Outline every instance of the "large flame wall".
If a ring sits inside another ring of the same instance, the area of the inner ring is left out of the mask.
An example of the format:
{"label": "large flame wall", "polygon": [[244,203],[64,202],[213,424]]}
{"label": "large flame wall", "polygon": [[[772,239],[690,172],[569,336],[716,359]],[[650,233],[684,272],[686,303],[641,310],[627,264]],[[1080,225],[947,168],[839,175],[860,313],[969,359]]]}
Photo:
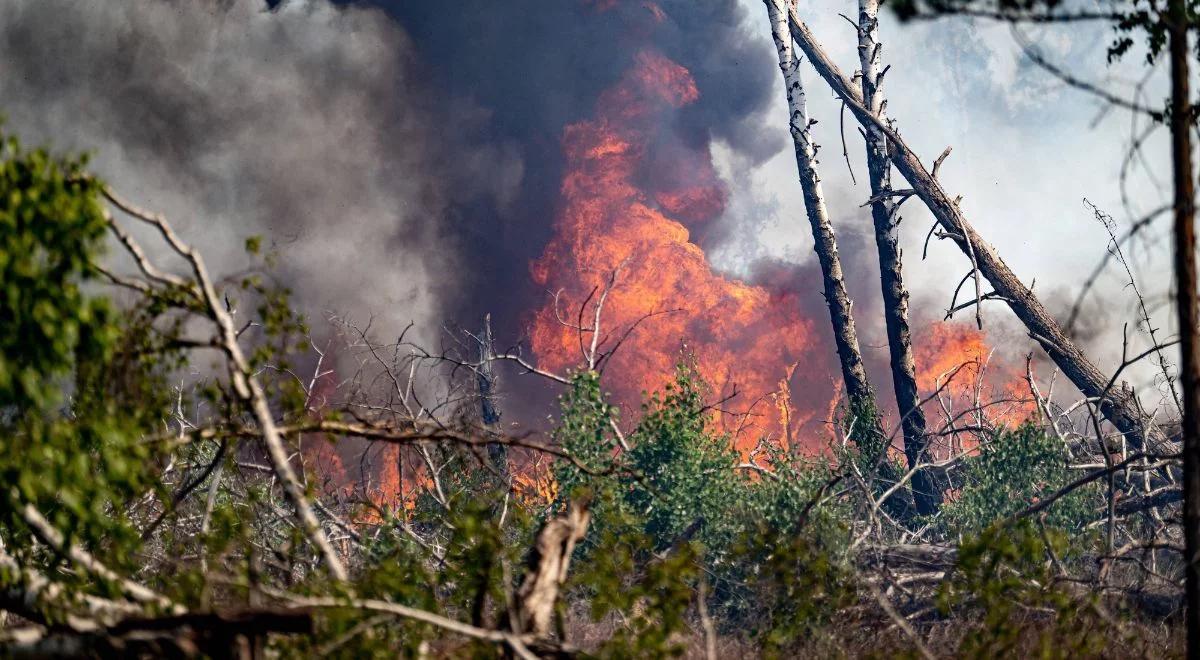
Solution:
{"label": "large flame wall", "polygon": [[[809,422],[818,411],[787,413],[771,398],[817,347],[811,319],[801,317],[795,294],[776,292],[716,274],[685,224],[711,219],[722,211],[726,193],[713,171],[708,150],[676,149],[677,161],[665,163],[661,152],[654,154],[654,167],[672,167],[688,176],[663,177],[682,183],[678,188],[646,192],[636,183],[649,159],[647,144],[664,142],[661,132],[670,129],[669,115],[700,97],[688,70],[651,50],[640,53],[633,68],[598,100],[594,117],[567,127],[562,138],[568,167],[562,183],[562,208],[556,220],[556,235],[532,267],[534,280],[554,294],[535,315],[531,345],[542,365],[560,371],[582,364],[580,331],[576,328],[579,310],[595,289],[620,272],[604,304],[601,335],[615,341],[633,324],[641,322],[606,367],[606,383],[620,403],[636,404],[642,392],[660,389],[685,350],[694,358],[701,375],[724,396],[738,389],[737,406],[754,407],[761,430],[779,433]],[[831,381],[823,371],[793,375],[833,395]],[[590,306],[583,325],[591,324]],[[591,337],[585,333],[581,341],[586,347]]]}

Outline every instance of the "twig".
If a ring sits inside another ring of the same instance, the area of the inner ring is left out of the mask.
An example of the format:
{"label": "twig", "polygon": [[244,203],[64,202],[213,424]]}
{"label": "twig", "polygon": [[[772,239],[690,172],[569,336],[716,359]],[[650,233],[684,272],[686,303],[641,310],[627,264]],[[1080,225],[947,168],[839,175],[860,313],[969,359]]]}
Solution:
{"label": "twig", "polygon": [[[276,473],[283,485],[285,494],[295,509],[297,519],[308,538],[323,556],[324,561],[334,579],[345,582],[349,576],[343,562],[325,534],[305,495],[303,486],[291,465],[264,391],[238,342],[238,331],[217,292],[199,253],[182,241],[163,217],[137,208],[116,195],[109,187],[103,186],[100,191],[115,206],[130,216],[155,227],[172,249],[190,263],[196,283],[185,288],[196,293],[205,306],[207,314],[220,330],[222,347],[228,358],[228,366],[235,393],[250,409],[261,430],[263,440]],[[109,216],[109,226],[115,228],[118,224]],[[132,250],[136,244],[131,241],[126,245]],[[175,278],[166,280],[175,283],[180,281]]]}

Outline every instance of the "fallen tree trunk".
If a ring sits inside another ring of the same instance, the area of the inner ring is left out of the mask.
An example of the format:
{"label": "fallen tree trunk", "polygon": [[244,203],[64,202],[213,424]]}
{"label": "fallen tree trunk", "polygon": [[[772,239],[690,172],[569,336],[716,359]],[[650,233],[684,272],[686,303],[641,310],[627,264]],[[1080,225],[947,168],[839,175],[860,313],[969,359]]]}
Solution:
{"label": "fallen tree trunk", "polygon": [[992,286],[997,296],[1003,299],[1026,327],[1030,335],[1046,352],[1068,378],[1085,396],[1098,400],[1102,414],[1139,449],[1175,452],[1175,447],[1142,409],[1132,389],[1123,382],[1114,386],[1062,330],[1029,288],[1024,285],[998,255],[993,247],[982,239],[969,224],[955,201],[951,199],[895,130],[874,116],[864,105],[862,95],[824,51],[804,22],[800,20],[794,8],[789,9],[789,25],[792,36],[818,73],[851,111],[864,128],[881,131],[891,144],[890,156],[893,163],[942,227],[945,236],[953,240]]}
{"label": "fallen tree trunk", "polygon": [[886,568],[895,570],[950,571],[955,567],[958,559],[958,550],[956,546],[929,544],[898,544],[890,546],[882,546],[871,548],[863,552],[858,559],[861,566],[873,568]]}

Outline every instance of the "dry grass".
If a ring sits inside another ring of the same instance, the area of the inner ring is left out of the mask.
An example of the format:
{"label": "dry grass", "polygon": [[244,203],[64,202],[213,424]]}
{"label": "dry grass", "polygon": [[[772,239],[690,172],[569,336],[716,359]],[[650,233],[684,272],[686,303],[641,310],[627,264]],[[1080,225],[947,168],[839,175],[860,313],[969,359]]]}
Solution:
{"label": "dry grass", "polygon": [[[1015,642],[997,653],[971,654],[967,650],[987,632],[983,621],[977,618],[929,618],[915,625],[925,644],[938,657],[1068,658],[1072,660],[1087,658],[1184,658],[1185,633],[1180,620],[1152,621],[1122,620],[1122,631],[1096,620],[1080,621],[1098,652],[1075,649],[1056,644],[1053,624],[1043,615],[1030,611],[1023,619],[1009,621],[1015,632]],[[856,608],[812,636],[774,653],[765,651],[747,635],[742,635],[717,621],[716,657],[721,659],[773,657],[786,658],[886,658],[890,660],[921,657],[910,640],[890,621],[864,608]],[[611,616],[599,622],[592,622],[585,607],[572,607],[566,626],[567,637],[574,646],[594,650],[619,631],[623,624],[619,618]],[[688,632],[677,639],[683,648],[683,659],[706,660],[706,644],[699,620],[691,620]]]}

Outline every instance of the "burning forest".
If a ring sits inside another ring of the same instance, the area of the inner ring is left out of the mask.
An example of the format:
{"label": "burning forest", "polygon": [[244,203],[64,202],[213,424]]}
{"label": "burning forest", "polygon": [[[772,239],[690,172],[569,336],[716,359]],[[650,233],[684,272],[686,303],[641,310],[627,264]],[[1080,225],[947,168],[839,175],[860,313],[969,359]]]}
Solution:
{"label": "burning forest", "polygon": [[44,657],[867,657],[1200,656],[1200,322],[1195,265],[1192,66],[1196,13],[1186,3],[861,0],[837,7],[792,0],[586,0],[441,3],[388,0],[5,0],[0,13],[0,475],[0,655]]}

